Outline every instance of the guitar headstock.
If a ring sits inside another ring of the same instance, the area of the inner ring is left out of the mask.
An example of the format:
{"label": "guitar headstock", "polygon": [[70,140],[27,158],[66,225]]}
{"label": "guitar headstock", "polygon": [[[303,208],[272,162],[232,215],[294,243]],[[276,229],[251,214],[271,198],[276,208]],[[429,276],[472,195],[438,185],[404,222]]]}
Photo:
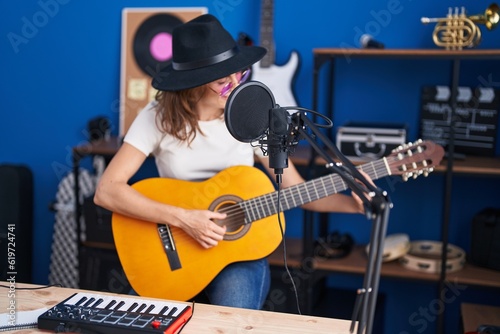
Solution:
{"label": "guitar headstock", "polygon": [[418,140],[417,142],[402,145],[393,150],[391,154],[386,158],[392,175],[402,175],[403,180],[406,181],[411,177],[416,178],[420,175],[426,176],[433,171],[435,166],[439,165],[444,155],[444,151],[443,147],[431,141]]}

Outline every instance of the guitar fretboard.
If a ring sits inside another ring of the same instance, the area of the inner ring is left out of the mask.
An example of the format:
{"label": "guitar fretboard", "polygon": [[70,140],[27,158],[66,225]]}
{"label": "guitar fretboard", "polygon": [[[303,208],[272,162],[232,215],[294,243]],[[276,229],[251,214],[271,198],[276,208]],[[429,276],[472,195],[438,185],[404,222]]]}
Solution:
{"label": "guitar fretboard", "polygon": [[[279,204],[280,208],[277,207],[278,195],[278,191],[257,197],[237,203],[245,212],[245,224],[273,215],[281,211],[285,211],[302,205],[343,191],[349,187],[346,183],[338,174],[329,174],[322,177],[293,186],[281,190],[281,195]],[[387,163],[387,159],[385,158],[368,163],[357,168],[369,175],[372,180],[375,180],[385,176],[390,175],[390,169]]]}
{"label": "guitar fretboard", "polygon": [[274,25],[273,21],[274,13],[274,5],[273,0],[262,0],[261,5],[261,20],[260,35],[261,39],[260,44],[267,49],[267,53],[260,62],[260,66],[267,68],[274,64],[275,58],[274,33],[273,29]]}

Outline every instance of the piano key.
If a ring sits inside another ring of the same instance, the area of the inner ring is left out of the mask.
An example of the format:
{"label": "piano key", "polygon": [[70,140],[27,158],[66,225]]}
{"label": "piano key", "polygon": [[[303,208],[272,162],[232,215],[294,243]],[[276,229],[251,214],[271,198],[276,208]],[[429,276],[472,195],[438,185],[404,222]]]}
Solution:
{"label": "piano key", "polygon": [[164,315],[168,310],[169,308],[168,306],[164,306],[158,314],[160,315]]}
{"label": "piano key", "polygon": [[[67,305],[82,306],[83,301],[91,299],[93,299],[97,301],[93,304],[88,306],[93,307],[97,307],[101,304],[106,302],[107,300],[108,302],[113,299],[112,298],[107,296],[96,295],[90,294],[86,294],[84,297],[82,293],[78,293],[70,299],[63,304]],[[104,309],[104,306],[99,307]],[[75,300],[79,300],[76,303]]]}
{"label": "piano key", "polygon": [[96,305],[94,306],[98,309],[105,309],[108,304],[113,300],[114,300],[114,298],[109,296],[103,296],[99,299],[103,300]]}
{"label": "piano key", "polygon": [[132,312],[136,309],[139,304],[137,302],[133,302],[131,306],[127,309],[128,312]]}
{"label": "piano key", "polygon": [[87,297],[84,296],[80,294],[76,294],[73,296],[63,304],[75,305],[77,306],[84,302],[86,299],[87,301]]}
{"label": "piano key", "polygon": [[106,305],[105,309],[112,309],[115,304],[117,303],[115,299],[111,299],[113,300],[110,300],[108,304]]}
{"label": "piano key", "polygon": [[83,307],[89,307],[96,299],[97,298],[91,297],[83,304]]}
{"label": "piano key", "polygon": [[164,302],[158,301],[153,302],[155,303],[151,302],[148,308],[148,313],[152,314],[159,315],[161,310],[166,306],[168,307]]}
{"label": "piano key", "polygon": [[142,310],[144,310],[147,306],[147,305],[143,303],[144,304],[141,304],[137,310],[136,311],[136,312],[140,312],[141,314]]}
{"label": "piano key", "polygon": [[156,306],[152,304],[146,309],[145,313],[151,313],[151,312],[155,307]]}
{"label": "piano key", "polygon": [[91,305],[90,306],[90,307],[95,308],[97,308],[104,300],[103,298],[99,298]]}
{"label": "piano key", "polygon": [[77,306],[79,306],[83,304],[88,298],[84,296],[76,303],[74,304]]}
{"label": "piano key", "polygon": [[[137,312],[137,306],[144,302],[143,301],[135,298],[127,298],[121,300],[124,302],[118,310],[120,311]],[[129,309],[134,308],[131,310]]]}
{"label": "piano key", "polygon": [[178,308],[177,307],[173,307],[168,314],[168,316],[173,317],[174,317],[178,310]]}
{"label": "piano key", "polygon": [[125,301],[123,300],[118,300],[118,304],[114,307],[114,310],[120,310],[121,307],[125,305]]}

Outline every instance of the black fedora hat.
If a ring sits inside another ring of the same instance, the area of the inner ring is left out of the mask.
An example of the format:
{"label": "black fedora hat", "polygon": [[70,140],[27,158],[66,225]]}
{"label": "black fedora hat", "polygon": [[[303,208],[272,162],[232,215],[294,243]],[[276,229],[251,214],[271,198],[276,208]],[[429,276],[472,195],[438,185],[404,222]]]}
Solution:
{"label": "black fedora hat", "polygon": [[249,67],[265,55],[266,49],[255,46],[238,46],[236,42],[213,15],[205,14],[173,29],[173,38],[172,42],[173,54],[172,63],[153,76],[152,86],[158,90],[171,91],[176,91],[196,87],[224,77]]}

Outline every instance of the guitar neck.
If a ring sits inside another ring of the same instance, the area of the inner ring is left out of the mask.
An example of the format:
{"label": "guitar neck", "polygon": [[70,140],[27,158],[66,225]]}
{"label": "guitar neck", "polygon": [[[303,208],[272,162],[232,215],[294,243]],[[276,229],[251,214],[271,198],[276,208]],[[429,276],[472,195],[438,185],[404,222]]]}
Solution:
{"label": "guitar neck", "polygon": [[[249,223],[275,214],[279,211],[285,211],[302,205],[346,190],[348,186],[338,174],[329,174],[322,177],[312,180],[281,190],[280,199],[280,209],[277,208],[278,191],[237,203],[245,210],[245,223]],[[372,180],[375,180],[390,175],[390,170],[386,158],[378,160],[356,167],[369,175]]]}
{"label": "guitar neck", "polygon": [[274,64],[275,58],[275,48],[273,36],[273,30],[274,24],[273,20],[274,16],[274,4],[273,0],[262,0],[261,5],[261,25],[260,29],[261,45],[267,49],[267,53],[260,62],[260,66],[267,68]]}

